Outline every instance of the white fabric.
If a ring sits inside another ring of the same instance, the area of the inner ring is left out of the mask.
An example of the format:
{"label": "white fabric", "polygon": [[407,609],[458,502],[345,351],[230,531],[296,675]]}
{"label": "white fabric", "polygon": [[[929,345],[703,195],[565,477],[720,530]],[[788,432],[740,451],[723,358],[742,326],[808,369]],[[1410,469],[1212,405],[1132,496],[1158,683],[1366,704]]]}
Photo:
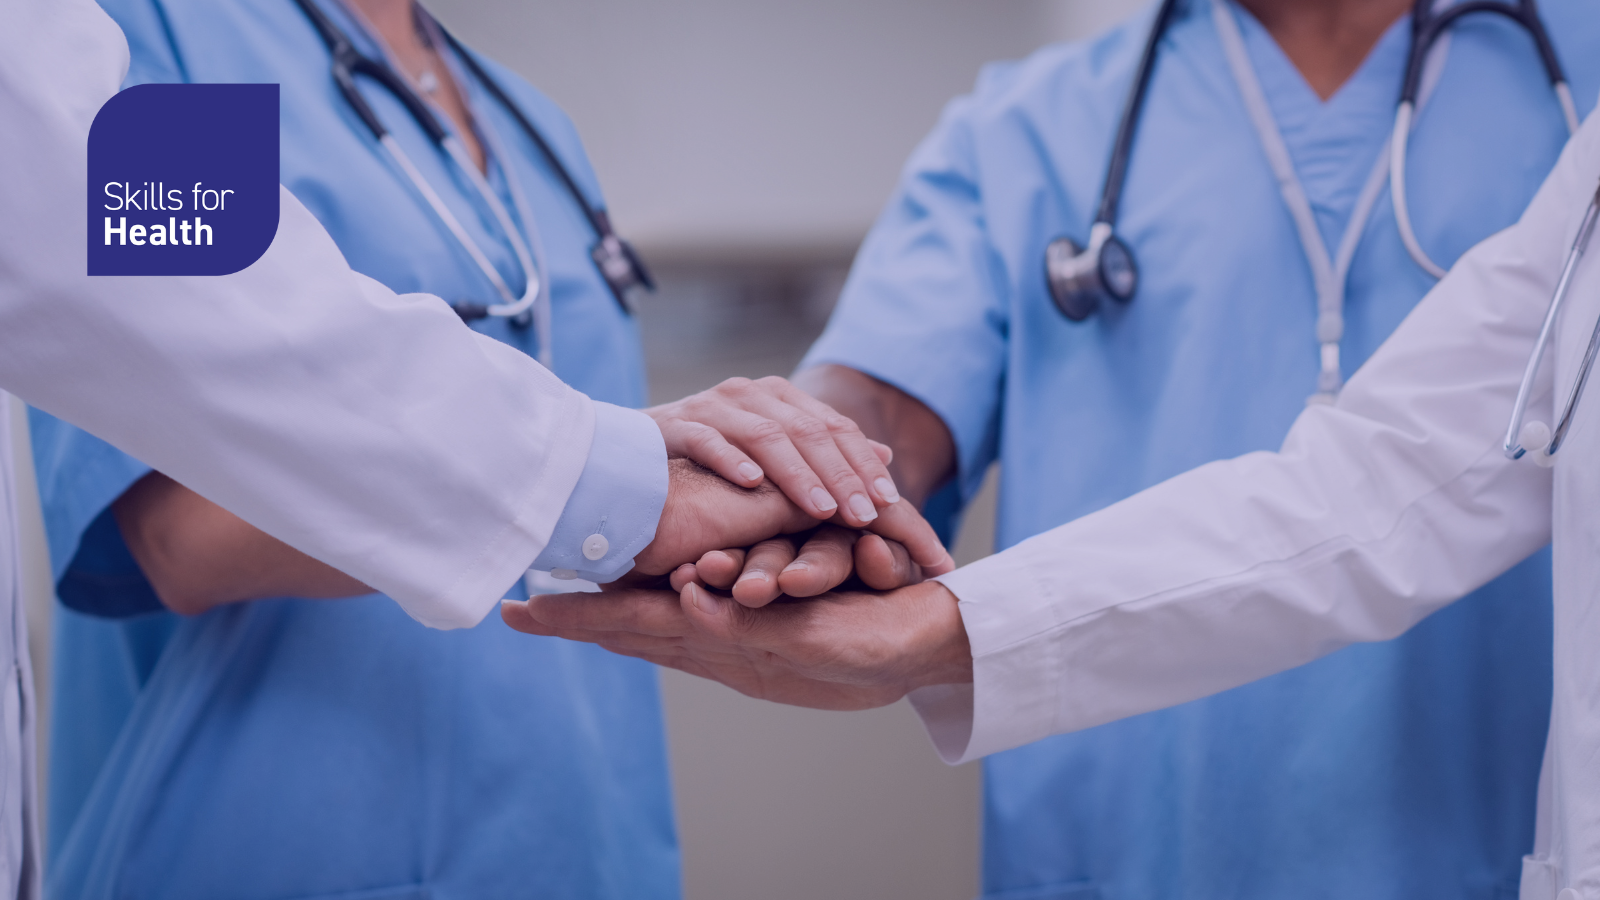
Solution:
{"label": "white fabric", "polygon": [[304,207],[283,190],[280,230],[266,256],[245,271],[225,278],[90,278],[84,275],[86,130],[100,106],[119,87],[128,60],[121,32],[90,0],[2,0],[7,26],[0,33],[0,149],[7,173],[0,183],[0,387],[105,438],[269,533],[394,597],[413,617],[438,628],[477,624],[541,551],[585,464],[595,424],[592,404],[520,352],[464,328],[442,301],[425,295],[398,295],[350,270],[337,248]]}
{"label": "white fabric", "polygon": [[[1213,463],[942,578],[959,598],[975,659],[973,689],[923,691],[914,700],[944,758],[954,762],[1202,697],[1311,661],[1352,642],[1391,639],[1425,616],[1494,577],[1551,540],[1552,471],[1504,459],[1499,446],[1518,383],[1568,248],[1600,177],[1600,119],[1592,118],[1572,142],[1520,222],[1469,252],[1346,387],[1336,405],[1308,408],[1279,451]],[[1543,855],[1528,866],[1524,900],[1551,900],[1551,890],[1573,888],[1583,900],[1600,899],[1600,678],[1600,499],[1600,391],[1589,391],[1554,468],[1555,696],[1541,825]],[[1529,415],[1549,422],[1553,382],[1564,397],[1600,309],[1600,257],[1584,263]]]}
{"label": "white fabric", "polygon": [[34,813],[36,809],[34,716],[30,666],[20,585],[20,558],[15,527],[17,500],[10,430],[12,398],[0,391],[0,896],[30,898],[39,896],[38,833]]}

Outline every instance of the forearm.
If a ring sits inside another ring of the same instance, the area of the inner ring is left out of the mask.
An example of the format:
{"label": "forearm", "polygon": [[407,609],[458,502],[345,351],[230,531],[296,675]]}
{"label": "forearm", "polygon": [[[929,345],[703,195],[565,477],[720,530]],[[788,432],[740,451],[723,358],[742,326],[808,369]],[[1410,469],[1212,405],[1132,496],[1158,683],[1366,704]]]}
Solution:
{"label": "forearm", "polygon": [[[950,720],[930,722],[948,759],[970,758],[1209,695],[1310,661],[1351,643],[1389,639],[1523,559],[1550,540],[1551,471],[1503,457],[1501,438],[1526,361],[1600,161],[1597,151],[1579,168],[1571,148],[1520,224],[1471,250],[1348,384],[1335,406],[1311,407],[1296,422],[1281,451],[1210,464],[944,577],[960,605],[975,660],[969,740],[951,738]],[[1531,416],[1549,421],[1553,389],[1548,366],[1531,393]]]}
{"label": "forearm", "polygon": [[944,421],[923,403],[905,392],[854,369],[826,363],[797,372],[792,380],[795,385],[855,421],[868,437],[891,447],[895,455],[889,468],[902,495],[920,508],[930,495],[955,474],[956,456],[954,441]]}
{"label": "forearm", "polygon": [[370,593],[371,589],[356,579],[298,551],[254,527],[160,473],[152,473],[133,485],[111,507],[127,546],[164,605],[176,612],[194,616],[221,605],[273,597],[339,598]]}

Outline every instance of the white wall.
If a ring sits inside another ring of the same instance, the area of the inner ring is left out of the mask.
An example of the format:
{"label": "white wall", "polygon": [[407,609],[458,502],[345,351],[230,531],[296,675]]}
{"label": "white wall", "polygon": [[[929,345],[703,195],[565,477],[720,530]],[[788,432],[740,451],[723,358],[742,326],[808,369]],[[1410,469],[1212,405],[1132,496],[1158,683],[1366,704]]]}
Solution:
{"label": "white wall", "polygon": [[569,111],[584,134],[622,230],[656,254],[800,253],[854,246],[886,198],[902,162],[950,97],[970,88],[983,61],[1021,56],[1039,44],[1124,15],[1134,0],[814,0],[801,3],[699,0],[652,4],[635,0],[435,0],[429,7],[468,41],[525,74]]}

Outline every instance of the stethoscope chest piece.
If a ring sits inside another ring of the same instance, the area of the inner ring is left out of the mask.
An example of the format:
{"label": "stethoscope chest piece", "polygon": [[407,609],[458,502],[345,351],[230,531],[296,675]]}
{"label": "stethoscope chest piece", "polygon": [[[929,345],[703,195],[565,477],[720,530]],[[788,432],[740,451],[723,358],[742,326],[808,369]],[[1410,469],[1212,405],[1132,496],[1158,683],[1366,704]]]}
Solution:
{"label": "stethoscope chest piece", "polygon": [[653,277],[631,244],[610,232],[608,227],[607,233],[591,248],[591,258],[617,300],[624,310],[631,310],[628,300],[629,292],[636,287],[653,292],[656,286]]}
{"label": "stethoscope chest piece", "polygon": [[1108,300],[1126,304],[1132,299],[1138,287],[1138,270],[1132,252],[1113,232],[1109,224],[1101,222],[1092,226],[1088,248],[1083,248],[1070,238],[1063,237],[1051,242],[1046,249],[1046,275],[1051,297],[1058,309],[1071,321],[1080,322],[1088,318]]}

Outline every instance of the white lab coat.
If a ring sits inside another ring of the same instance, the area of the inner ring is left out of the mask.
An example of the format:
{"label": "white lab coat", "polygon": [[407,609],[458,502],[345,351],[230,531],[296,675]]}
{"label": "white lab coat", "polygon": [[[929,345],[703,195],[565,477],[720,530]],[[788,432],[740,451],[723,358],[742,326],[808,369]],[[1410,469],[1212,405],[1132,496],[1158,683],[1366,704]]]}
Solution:
{"label": "white lab coat", "polygon": [[[123,35],[91,0],[0,0],[0,291],[0,387],[117,445],[269,533],[387,593],[424,624],[454,628],[476,624],[539,555],[581,474],[595,430],[593,404],[522,353],[465,329],[438,298],[399,295],[351,271],[332,241],[294,196],[282,191],[280,228],[267,255],[242,273],[221,278],[90,278],[86,276],[86,139],[93,116],[120,85],[129,60]],[[0,415],[0,707],[0,896],[36,892],[31,739],[25,636],[19,606],[9,446]]]}
{"label": "white lab coat", "polygon": [[[1525,364],[1577,226],[1600,181],[1600,117],[1592,117],[1570,146],[1520,222],[1469,252],[1349,383],[1336,406],[1308,408],[1280,449],[1205,466],[943,578],[959,599],[975,658],[973,686],[924,689],[912,697],[944,758],[964,760],[1209,695],[1307,662],[1353,642],[1387,640],[1528,556],[1555,536],[1555,697],[1539,814],[1539,844],[1524,866],[1522,900],[1590,900],[1600,900],[1600,597],[1600,381],[1589,388],[1554,470],[1504,459],[1500,441]],[[1529,416],[1552,422],[1552,394],[1566,395],[1600,309],[1600,246],[1581,268]]]}

